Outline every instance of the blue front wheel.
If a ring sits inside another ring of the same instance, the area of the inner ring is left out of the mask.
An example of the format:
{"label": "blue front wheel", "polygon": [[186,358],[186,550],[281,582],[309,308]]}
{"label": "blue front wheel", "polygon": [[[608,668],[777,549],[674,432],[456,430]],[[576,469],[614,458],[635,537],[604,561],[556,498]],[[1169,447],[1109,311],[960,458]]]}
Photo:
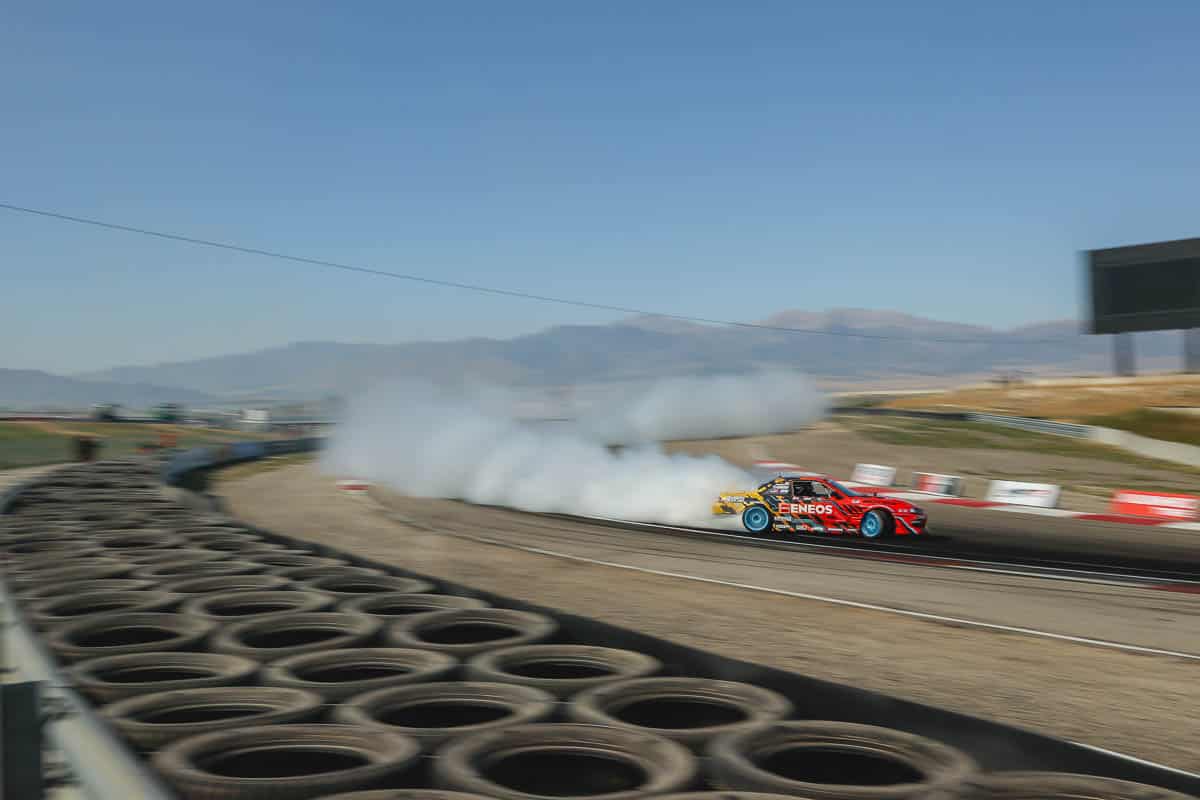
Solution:
{"label": "blue front wheel", "polygon": [[860,523],[860,532],[863,537],[872,539],[881,537],[887,532],[888,524],[883,512],[877,510],[873,510],[866,513]]}
{"label": "blue front wheel", "polygon": [[744,510],[742,516],[743,525],[749,531],[753,533],[761,533],[767,531],[771,526],[771,514],[764,506],[758,505],[753,505]]}

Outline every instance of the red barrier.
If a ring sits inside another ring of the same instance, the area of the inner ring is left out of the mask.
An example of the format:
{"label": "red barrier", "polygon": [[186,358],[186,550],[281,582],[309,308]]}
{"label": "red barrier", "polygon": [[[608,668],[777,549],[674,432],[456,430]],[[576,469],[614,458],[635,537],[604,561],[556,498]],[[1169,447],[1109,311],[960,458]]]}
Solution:
{"label": "red barrier", "polygon": [[1119,490],[1114,495],[1111,502],[1111,509],[1114,513],[1183,521],[1200,519],[1200,497],[1191,495],[1146,492],[1131,490]]}

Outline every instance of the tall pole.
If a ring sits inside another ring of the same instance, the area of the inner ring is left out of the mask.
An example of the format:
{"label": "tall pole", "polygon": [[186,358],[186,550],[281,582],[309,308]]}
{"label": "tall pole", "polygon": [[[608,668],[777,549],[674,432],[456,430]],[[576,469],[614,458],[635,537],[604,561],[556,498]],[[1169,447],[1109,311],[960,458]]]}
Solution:
{"label": "tall pole", "polygon": [[1200,328],[1187,329],[1183,331],[1184,341],[1184,372],[1189,373],[1200,373]]}
{"label": "tall pole", "polygon": [[1135,372],[1133,335],[1127,332],[1114,334],[1114,371],[1117,376],[1133,376]]}

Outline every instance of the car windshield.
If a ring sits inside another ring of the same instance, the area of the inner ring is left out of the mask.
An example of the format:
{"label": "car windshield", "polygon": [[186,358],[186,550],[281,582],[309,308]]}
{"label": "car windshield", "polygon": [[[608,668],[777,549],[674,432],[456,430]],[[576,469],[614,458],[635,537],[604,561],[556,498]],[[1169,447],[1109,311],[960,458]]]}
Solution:
{"label": "car windshield", "polygon": [[831,479],[827,479],[826,483],[841,493],[847,496],[863,496],[857,492]]}

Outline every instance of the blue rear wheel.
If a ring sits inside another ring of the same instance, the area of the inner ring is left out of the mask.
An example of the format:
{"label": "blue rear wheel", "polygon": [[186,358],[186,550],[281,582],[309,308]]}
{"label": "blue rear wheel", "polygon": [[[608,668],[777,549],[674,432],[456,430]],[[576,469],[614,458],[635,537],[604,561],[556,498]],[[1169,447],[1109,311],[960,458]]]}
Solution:
{"label": "blue rear wheel", "polygon": [[745,509],[742,514],[742,521],[745,528],[752,533],[763,533],[771,527],[771,514],[763,505],[754,505]]}
{"label": "blue rear wheel", "polygon": [[883,512],[877,510],[873,510],[866,513],[860,523],[860,532],[863,537],[873,539],[882,537],[888,530],[888,522]]}

